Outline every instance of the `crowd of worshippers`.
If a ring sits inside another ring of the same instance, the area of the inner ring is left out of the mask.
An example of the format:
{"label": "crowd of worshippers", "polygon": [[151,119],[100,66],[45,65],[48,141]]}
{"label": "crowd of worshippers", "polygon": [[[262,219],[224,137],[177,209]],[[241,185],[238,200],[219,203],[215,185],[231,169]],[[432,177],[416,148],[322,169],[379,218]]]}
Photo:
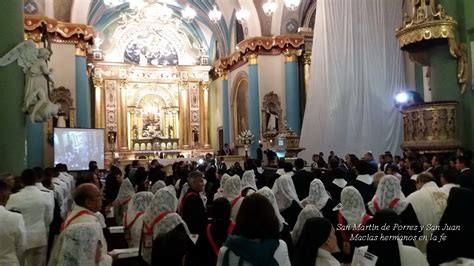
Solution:
{"label": "crowd of worshippers", "polygon": [[474,259],[474,246],[469,244],[474,237],[474,175],[470,168],[471,156],[469,152],[460,151],[452,156],[438,154],[429,157],[407,152],[402,157],[386,152],[375,161],[371,152],[367,152],[360,159],[352,154],[345,155],[343,160],[331,152],[326,164],[323,153],[315,154],[310,168],[303,159],[296,159],[293,164],[280,158],[277,168],[262,166],[261,161],[248,159],[242,168],[238,162],[230,167],[222,162],[217,165],[210,155],[204,163],[175,162],[172,167],[172,172],[169,176],[157,160],[152,160],[147,169],[135,160],[122,171],[113,165],[104,178],[93,161],[89,171],[74,177],[68,173],[66,164],[59,164],[54,168],[25,169],[18,178],[6,173],[0,176],[0,265],[119,265],[117,256],[110,252],[113,242],[107,226],[123,226],[123,237],[128,248],[138,248],[138,258],[124,265],[266,265],[413,265],[430,265]]}

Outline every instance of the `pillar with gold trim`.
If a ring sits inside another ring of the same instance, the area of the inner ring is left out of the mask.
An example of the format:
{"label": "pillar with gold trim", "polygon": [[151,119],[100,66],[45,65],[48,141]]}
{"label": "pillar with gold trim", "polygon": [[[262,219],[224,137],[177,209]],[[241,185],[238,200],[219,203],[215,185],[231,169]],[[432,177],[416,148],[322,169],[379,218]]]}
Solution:
{"label": "pillar with gold trim", "polygon": [[210,148],[209,139],[209,113],[208,115],[209,107],[209,83],[207,82],[201,82],[200,85],[200,99],[201,127],[200,131],[201,133],[201,142],[204,148]]}
{"label": "pillar with gold trim", "polygon": [[105,128],[105,98],[104,85],[103,87],[104,82],[103,79],[94,78],[93,80],[94,88],[94,127],[97,128]]}
{"label": "pillar with gold trim", "polygon": [[77,44],[76,47],[76,113],[77,111],[76,118],[77,127],[82,128],[92,128],[91,117],[91,90],[89,84],[89,79],[87,75],[87,66],[86,55],[87,47],[81,44]]}
{"label": "pillar with gold trim", "polygon": [[120,102],[118,110],[119,117],[118,122],[118,135],[117,140],[119,151],[129,151],[128,142],[129,138],[128,134],[128,119],[127,96],[127,80],[123,79],[119,81],[119,88],[117,98]]}
{"label": "pillar with gold trim", "polygon": [[258,140],[260,139],[260,106],[259,87],[258,64],[258,58],[256,54],[251,54],[247,57],[248,63],[248,74],[249,78],[248,97],[248,109],[249,125],[249,129],[255,137],[254,143],[250,146],[249,150],[249,154],[251,158],[256,158],[256,150],[259,144]]}
{"label": "pillar with gold trim", "polygon": [[179,86],[179,122],[180,126],[179,133],[179,137],[180,145],[182,149],[190,149],[190,120],[188,94],[189,90],[188,85],[189,87],[189,82],[185,81],[180,81]]}
{"label": "pillar with gold trim", "polygon": [[286,49],[283,53],[285,57],[285,88],[286,110],[286,118],[288,125],[295,133],[299,135],[301,130],[300,103],[299,90],[298,62],[298,58],[301,54],[301,50],[290,49]]}

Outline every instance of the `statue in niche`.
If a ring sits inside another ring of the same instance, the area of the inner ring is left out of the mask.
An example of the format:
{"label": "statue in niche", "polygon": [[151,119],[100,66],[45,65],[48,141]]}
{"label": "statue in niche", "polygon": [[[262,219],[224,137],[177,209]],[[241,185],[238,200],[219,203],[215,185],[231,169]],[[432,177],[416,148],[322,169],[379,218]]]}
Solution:
{"label": "statue in niche", "polygon": [[271,132],[276,131],[278,131],[278,118],[279,120],[278,114],[276,108],[274,104],[269,104],[266,108],[266,122],[267,120],[266,127],[267,131]]}
{"label": "statue in niche", "polygon": [[23,68],[23,70],[26,76],[25,89],[25,96],[22,111],[29,114],[32,122],[45,122],[53,117],[57,117],[59,109],[59,105],[52,103],[49,97],[49,84],[54,88],[54,84],[50,77],[52,70],[48,68],[47,62],[50,58],[51,53],[49,49],[43,48],[38,49],[33,41],[28,40],[19,44],[0,59],[0,66],[6,66],[17,60],[18,65]]}
{"label": "statue in niche", "polygon": [[192,131],[193,136],[193,140],[196,144],[199,140],[199,130],[196,128],[195,127]]}

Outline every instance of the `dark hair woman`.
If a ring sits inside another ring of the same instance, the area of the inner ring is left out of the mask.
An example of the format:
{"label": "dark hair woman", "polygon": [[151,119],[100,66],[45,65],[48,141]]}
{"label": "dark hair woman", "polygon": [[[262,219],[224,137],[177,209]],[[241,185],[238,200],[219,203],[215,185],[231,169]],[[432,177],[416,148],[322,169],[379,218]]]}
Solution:
{"label": "dark hair woman", "polygon": [[122,172],[119,168],[115,166],[111,166],[110,171],[106,178],[105,187],[105,198],[107,202],[107,203],[112,202],[116,199],[122,182]]}
{"label": "dark hair woman", "polygon": [[331,223],[328,219],[320,217],[314,217],[307,220],[304,226],[300,237],[296,245],[296,249],[294,261],[292,265],[297,266],[331,265],[340,265],[339,261],[330,254],[337,251],[337,240],[334,229]]}
{"label": "dark hair woman", "polygon": [[217,258],[220,248],[226,240],[228,236],[232,234],[235,224],[230,218],[231,208],[230,202],[225,198],[222,197],[215,200],[212,205],[212,222],[207,225],[206,231],[206,235],[198,238],[197,245],[202,255],[202,258],[204,265],[216,265]]}
{"label": "dark hair woman", "polygon": [[264,196],[255,193],[246,197],[243,201],[236,219],[236,225],[233,235],[228,237],[226,241],[220,250],[217,262],[217,266],[241,265],[245,262],[255,266],[263,266],[290,265],[287,246],[284,241],[279,240],[279,221],[271,204]]}

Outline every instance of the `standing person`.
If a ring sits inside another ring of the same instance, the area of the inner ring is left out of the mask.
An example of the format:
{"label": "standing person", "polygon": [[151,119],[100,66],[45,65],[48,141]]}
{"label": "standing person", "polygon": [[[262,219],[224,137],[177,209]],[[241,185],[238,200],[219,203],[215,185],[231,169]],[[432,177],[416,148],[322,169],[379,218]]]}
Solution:
{"label": "standing person", "polygon": [[450,192],[450,190],[454,187],[459,187],[458,183],[457,185],[456,183],[458,178],[459,172],[453,169],[447,168],[449,169],[444,170],[441,174],[440,182],[442,186],[440,189],[444,192],[449,196]]}
{"label": "standing person", "polygon": [[9,188],[10,186],[10,190],[14,187],[15,183],[15,178],[12,174],[8,173],[0,173],[0,181],[3,181]]}
{"label": "standing person", "polygon": [[296,222],[298,216],[302,208],[301,202],[298,198],[293,182],[290,176],[287,176],[288,173],[276,180],[272,190],[274,194],[281,214],[285,219],[289,226],[290,230],[292,230]]}
{"label": "standing person", "polygon": [[456,159],[455,168],[461,173],[458,177],[458,183],[461,187],[465,187],[474,190],[474,174],[470,168],[471,163],[469,158],[465,156],[458,156]]}
{"label": "standing person", "polygon": [[119,191],[115,200],[113,204],[114,206],[114,215],[116,219],[116,221],[118,225],[122,225],[123,219],[123,214],[127,212],[128,204],[131,199],[135,193],[135,190],[132,184],[128,178],[121,183]]}
{"label": "standing person", "polygon": [[122,176],[122,172],[119,168],[115,166],[111,166],[109,174],[106,177],[105,187],[104,189],[105,199],[107,203],[112,202],[117,198],[120,188],[122,181],[123,181]]}
{"label": "standing person", "polygon": [[223,149],[224,156],[225,155],[231,155],[232,153],[228,143],[225,143]]}
{"label": "standing person", "polygon": [[194,171],[188,174],[188,182],[189,188],[184,197],[181,203],[180,209],[182,214],[183,219],[186,223],[189,229],[192,234],[201,234],[204,232],[207,221],[206,210],[203,202],[199,193],[203,191],[204,187],[204,181],[203,174],[198,171]]}
{"label": "standing person", "polygon": [[[423,173],[417,176],[416,186],[418,190],[407,197],[407,201],[413,206],[418,220],[421,226],[423,226],[423,235],[429,240],[433,231],[428,229],[427,226],[437,226],[446,207],[447,200],[447,196],[436,184],[432,175],[428,173]],[[419,241],[415,241],[415,246],[418,248],[424,253],[426,252],[426,245],[428,241],[423,239]]]}
{"label": "standing person", "polygon": [[355,167],[357,174],[357,178],[349,182],[346,186],[352,186],[356,188],[362,196],[364,200],[364,204],[367,204],[373,197],[375,193],[374,187],[372,185],[373,180],[370,174],[371,170],[370,164],[362,160],[356,161]]}
{"label": "standing person", "polygon": [[311,205],[306,205],[303,209],[298,216],[298,218],[294,228],[291,235],[292,235],[292,240],[294,245],[296,245],[301,235],[304,226],[307,220],[311,218],[319,217],[323,217],[323,216],[316,207],[317,206]]}
{"label": "standing person", "polygon": [[242,197],[244,197],[253,193],[257,191],[257,187],[256,183],[255,174],[254,170],[248,170],[246,171],[245,171],[242,178],[241,187],[241,193]]}
{"label": "standing person", "polygon": [[207,225],[205,237],[200,236],[196,244],[202,255],[202,263],[205,265],[216,265],[218,253],[220,248],[223,244],[229,235],[231,235],[236,224],[230,219],[231,206],[229,201],[225,198],[219,198],[213,202],[212,207],[212,222]]}
{"label": "standing person", "polygon": [[293,182],[299,199],[302,200],[307,197],[309,193],[309,189],[310,185],[314,178],[315,178],[313,174],[305,170],[304,169],[304,160],[300,158],[297,158],[294,163],[296,171],[292,177]]}
{"label": "standing person", "polygon": [[323,216],[331,220],[333,220],[335,213],[333,210],[338,203],[333,201],[328,193],[325,188],[321,180],[316,179],[311,182],[309,191],[309,196],[305,198],[302,202],[302,206],[313,205],[323,214]]}
{"label": "standing person", "polygon": [[220,249],[217,261],[217,266],[244,265],[244,263],[254,265],[279,266],[287,266],[291,265],[288,255],[288,251],[285,242],[279,239],[279,222],[271,204],[264,196],[254,193],[243,200],[242,207],[237,217],[233,235],[228,237],[224,244]]}
{"label": "standing person", "polygon": [[26,230],[22,215],[20,214],[8,211],[4,207],[8,200],[10,193],[10,186],[4,182],[0,181],[0,240],[1,238],[0,247],[0,265],[6,265],[19,266],[22,259],[26,244]]}
{"label": "standing person", "polygon": [[48,194],[39,190],[36,186],[36,177],[34,171],[30,169],[25,169],[21,175],[21,179],[25,187],[22,190],[15,194],[11,195],[6,205],[6,209],[16,211],[21,213],[25,222],[27,241],[25,248],[24,265],[38,265],[42,266],[46,264],[48,229],[53,218],[53,206],[51,206],[51,201]]}
{"label": "standing person", "polygon": [[[402,242],[397,240],[397,230],[382,230],[383,226],[387,226],[393,229],[395,225],[401,223],[400,218],[394,210],[389,209],[385,209],[377,212],[371,221],[371,224],[376,225],[375,230],[368,232],[374,239],[374,241],[369,241],[368,246],[364,246],[357,248],[363,253],[368,252],[377,256],[376,266],[408,266],[415,265],[424,266],[428,264],[423,254],[417,248],[409,246],[403,245]],[[355,256],[352,260],[352,265],[358,266]]]}
{"label": "standing person", "polygon": [[293,266],[312,266],[316,265],[335,266],[340,266],[339,261],[330,254],[337,252],[337,239],[335,234],[335,230],[331,223],[328,219],[319,217],[318,217],[308,219],[304,225],[301,236],[296,245],[296,253]]}
{"label": "standing person", "polygon": [[241,181],[239,175],[235,175],[226,180],[224,186],[222,195],[230,201],[232,210],[231,211],[231,217],[234,221],[235,220],[241,204],[243,200],[243,198],[241,195]]}
{"label": "standing person", "polygon": [[124,216],[123,226],[124,226],[125,239],[127,239],[128,247],[131,248],[139,247],[140,241],[142,235],[143,223],[143,215],[145,211],[148,207],[154,195],[150,192],[139,192],[134,195],[128,205],[127,211]]}
{"label": "standing person", "polygon": [[257,158],[255,159],[262,161],[263,159],[263,145],[261,144],[259,144],[258,148],[256,150]]}
{"label": "standing person", "polygon": [[156,182],[160,180],[164,181],[165,179],[166,173],[162,170],[163,168],[164,167],[160,164],[159,163],[157,159],[153,159],[150,164],[148,176],[148,178],[152,185]]}

